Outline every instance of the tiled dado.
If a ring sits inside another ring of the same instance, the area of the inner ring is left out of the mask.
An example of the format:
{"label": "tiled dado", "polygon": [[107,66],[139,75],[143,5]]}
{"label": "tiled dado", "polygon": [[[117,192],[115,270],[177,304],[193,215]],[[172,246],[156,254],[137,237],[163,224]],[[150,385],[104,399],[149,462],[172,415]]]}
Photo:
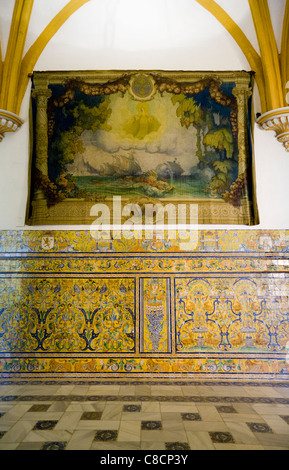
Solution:
{"label": "tiled dado", "polygon": [[0,232],[0,253],[18,253],[97,253],[101,252],[122,253],[171,253],[175,252],[216,253],[272,253],[285,254],[289,252],[289,230],[201,230],[188,232],[168,233],[147,231],[139,235],[138,231],[131,235],[121,236],[120,232],[112,232],[109,236],[105,236],[108,240],[103,237],[97,240],[90,231],[54,230],[41,231],[37,230],[9,230]]}
{"label": "tiled dado", "polygon": [[184,244],[181,239],[171,240],[156,235],[148,239],[137,240],[124,238],[98,242],[91,237],[89,231],[0,231],[0,372],[3,377],[42,377],[152,379],[156,378],[209,379],[289,379],[289,231],[219,231],[199,231],[191,244]]}

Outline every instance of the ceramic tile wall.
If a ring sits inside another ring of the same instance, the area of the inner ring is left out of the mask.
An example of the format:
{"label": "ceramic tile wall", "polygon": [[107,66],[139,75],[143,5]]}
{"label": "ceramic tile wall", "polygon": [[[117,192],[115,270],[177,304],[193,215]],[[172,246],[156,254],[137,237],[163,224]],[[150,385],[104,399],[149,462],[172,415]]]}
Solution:
{"label": "ceramic tile wall", "polygon": [[161,377],[168,378],[288,379],[289,373],[288,349],[289,345],[289,231],[223,231],[198,231],[187,243],[179,236],[175,239],[163,238],[157,234],[139,239],[123,237],[96,241],[88,231],[0,231],[0,371],[2,376],[76,377],[123,378],[129,379]]}

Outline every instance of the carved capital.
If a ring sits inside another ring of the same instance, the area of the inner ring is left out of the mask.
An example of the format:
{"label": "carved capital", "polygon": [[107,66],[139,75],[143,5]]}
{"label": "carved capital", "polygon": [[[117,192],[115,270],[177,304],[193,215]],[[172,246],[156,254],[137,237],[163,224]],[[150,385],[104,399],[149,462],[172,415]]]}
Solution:
{"label": "carved capital", "polygon": [[10,132],[14,132],[23,124],[23,120],[18,116],[15,114],[5,110],[0,109],[0,142],[2,141],[5,135],[5,133]]}
{"label": "carved capital", "polygon": [[260,116],[256,121],[260,128],[264,130],[270,130],[275,131],[276,137],[278,141],[282,143],[286,151],[289,152],[289,107],[286,107],[272,110]]}
{"label": "carved capital", "polygon": [[37,88],[32,90],[32,97],[36,99],[38,104],[38,105],[46,107],[48,99],[51,97],[52,93],[53,92],[49,89],[44,87],[42,88]]}
{"label": "carved capital", "polygon": [[232,93],[236,98],[238,103],[238,105],[242,105],[245,103],[247,103],[249,97],[252,96],[253,92],[253,91],[252,87],[248,87],[248,83],[244,84],[236,82],[236,86],[237,87],[233,88]]}

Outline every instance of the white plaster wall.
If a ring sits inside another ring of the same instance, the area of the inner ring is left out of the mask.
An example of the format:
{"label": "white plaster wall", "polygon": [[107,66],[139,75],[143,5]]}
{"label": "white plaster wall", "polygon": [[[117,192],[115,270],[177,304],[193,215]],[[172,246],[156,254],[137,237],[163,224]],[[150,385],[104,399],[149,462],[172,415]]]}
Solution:
{"label": "white plaster wall", "polygon": [[[185,70],[250,70],[249,64],[234,40],[214,18],[199,5],[191,0],[146,0],[146,10],[140,8],[143,4],[134,0],[92,0],[72,16],[52,39],[38,60],[34,70],[141,69]],[[258,203],[260,219],[260,225],[250,228],[289,229],[289,156],[275,138],[273,132],[262,131],[255,126],[255,159]],[[15,134],[7,134],[0,144],[1,171],[0,176],[0,230],[31,228],[24,225],[27,198],[29,147],[29,127],[28,123],[30,90],[28,86],[20,114],[25,123]],[[36,0],[25,50],[27,50],[47,23],[67,1],[61,0]],[[219,0],[219,4],[224,7],[246,32],[254,47],[258,50],[253,24],[251,19],[246,0]],[[9,30],[9,19],[12,13],[11,2],[7,8],[7,0],[0,0],[0,35],[4,54]],[[283,8],[284,0],[275,0],[272,8],[273,22],[279,43],[280,33],[280,22],[278,15]],[[50,229],[74,229],[89,228],[84,226],[50,227]],[[258,111],[258,93],[255,89],[255,111]],[[222,225],[214,228],[234,228]],[[248,226],[235,226],[244,229]],[[201,226],[205,229],[213,226]]]}

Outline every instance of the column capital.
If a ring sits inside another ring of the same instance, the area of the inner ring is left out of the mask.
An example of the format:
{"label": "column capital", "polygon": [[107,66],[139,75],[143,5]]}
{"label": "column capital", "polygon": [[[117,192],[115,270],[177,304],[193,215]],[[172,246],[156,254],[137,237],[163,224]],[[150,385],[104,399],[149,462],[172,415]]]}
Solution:
{"label": "column capital", "polygon": [[248,86],[248,82],[237,80],[236,81],[236,86],[233,88],[232,93],[236,98],[238,102],[239,99],[242,103],[246,100],[246,102],[251,95],[252,97],[253,91],[252,87]]}
{"label": "column capital", "polygon": [[51,96],[52,95],[52,91],[49,88],[43,87],[39,88],[33,88],[31,92],[33,98],[37,100],[39,102],[41,101],[45,105],[47,101]]}

